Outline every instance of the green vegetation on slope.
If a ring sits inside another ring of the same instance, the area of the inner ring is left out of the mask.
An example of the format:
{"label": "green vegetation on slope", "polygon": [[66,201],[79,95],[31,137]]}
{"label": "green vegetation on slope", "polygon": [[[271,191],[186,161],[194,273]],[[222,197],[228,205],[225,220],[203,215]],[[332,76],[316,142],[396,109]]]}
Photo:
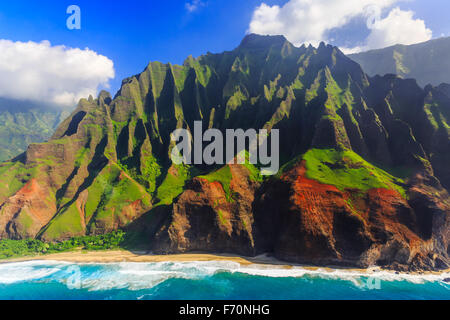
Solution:
{"label": "green vegetation on slope", "polygon": [[[86,232],[86,228],[83,224],[88,223],[89,231],[94,232],[98,223],[105,228],[112,228],[115,223],[119,220],[123,226],[130,222],[130,218],[126,207],[130,206],[134,203],[141,205],[145,208],[150,208],[150,202],[151,196],[146,192],[145,188],[123,173],[118,166],[113,164],[105,167],[99,174],[91,186],[87,189],[88,195],[84,208],[80,207],[77,201],[73,201],[67,205],[63,207],[53,220],[49,224],[44,232],[45,238],[50,239],[56,239],[71,236],[80,235]],[[70,225],[70,229],[66,227]]]}
{"label": "green vegetation on slope", "polygon": [[230,184],[232,179],[232,175],[230,167],[227,165],[220,169],[209,174],[208,175],[200,176],[199,177],[207,180],[210,182],[219,182],[222,186],[225,192],[227,200],[230,201],[232,200],[232,195],[230,187]]}
{"label": "green vegetation on slope", "polygon": [[4,161],[12,158],[25,151],[29,144],[39,142],[43,142],[50,138],[59,124],[68,114],[67,112],[61,112],[61,110],[53,109],[29,103],[8,99],[0,98],[0,161]]}
{"label": "green vegetation on slope", "polygon": [[18,162],[12,163],[9,162],[0,164],[0,174],[1,178],[0,189],[0,202],[2,202],[8,197],[20,190],[23,186],[30,178],[35,171],[35,168],[26,168],[22,163]]}
{"label": "green vegetation on slope", "polygon": [[251,181],[260,182],[262,182],[264,178],[265,177],[261,175],[261,168],[260,170],[257,166],[247,162],[246,163],[242,165],[249,171],[249,177]]}
{"label": "green vegetation on slope", "polygon": [[397,191],[404,197],[406,197],[405,189],[398,184],[403,184],[403,181],[372,165],[351,150],[339,151],[332,149],[312,149],[302,156],[306,163],[307,173],[307,177],[325,184],[336,186],[339,190],[356,189],[365,192],[371,189],[378,188],[392,189]]}
{"label": "green vegetation on slope", "polygon": [[195,176],[195,168],[190,167],[185,165],[173,165],[171,169],[167,174],[161,185],[159,187],[157,191],[156,195],[159,200],[158,204],[168,204],[172,203],[173,199],[175,198],[183,192],[186,181]]}

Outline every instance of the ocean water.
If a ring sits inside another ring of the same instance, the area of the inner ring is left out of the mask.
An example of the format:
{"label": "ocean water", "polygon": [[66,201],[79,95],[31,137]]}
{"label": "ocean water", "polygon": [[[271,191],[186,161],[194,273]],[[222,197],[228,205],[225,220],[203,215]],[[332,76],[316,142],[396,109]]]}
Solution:
{"label": "ocean water", "polygon": [[199,299],[218,300],[262,300],[345,299],[427,299],[450,300],[450,284],[443,281],[450,274],[430,275],[419,275],[397,274],[381,271],[370,274],[346,270],[330,270],[319,269],[314,271],[298,267],[287,269],[275,266],[257,265],[245,266],[232,262],[176,262],[140,263],[78,264],[48,261],[27,262],[0,264],[0,300],[30,299],[35,300],[60,299],[75,300],[117,300],[156,300],[160,299],[179,300],[195,300]]}

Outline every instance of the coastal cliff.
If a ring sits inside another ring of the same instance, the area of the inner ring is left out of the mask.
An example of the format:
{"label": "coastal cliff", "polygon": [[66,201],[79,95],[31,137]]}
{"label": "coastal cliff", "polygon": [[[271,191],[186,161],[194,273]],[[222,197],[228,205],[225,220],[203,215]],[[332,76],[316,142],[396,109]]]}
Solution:
{"label": "coastal cliff", "polygon": [[[123,228],[142,245],[156,253],[176,253],[194,251],[225,252],[251,256],[267,252],[282,260],[319,265],[339,265],[365,267],[375,265],[401,270],[433,270],[449,268],[450,210],[450,125],[450,99],[443,86],[420,88],[414,80],[405,80],[393,75],[368,77],[359,66],[336,48],[323,43],[318,47],[295,47],[283,37],[248,35],[234,51],[187,58],[183,66],[151,62],[141,74],[125,79],[115,97],[104,91],[96,98],[82,99],[77,108],[59,127],[49,142],[30,145],[26,152],[10,162],[0,164],[0,239],[40,239],[46,241],[59,241],[85,235],[99,235]],[[201,166],[172,164],[169,155],[173,147],[169,135],[176,129],[192,130],[195,121],[202,121],[203,128],[232,129],[278,129],[280,133],[280,158],[283,166],[277,176],[262,177],[256,165]]]}

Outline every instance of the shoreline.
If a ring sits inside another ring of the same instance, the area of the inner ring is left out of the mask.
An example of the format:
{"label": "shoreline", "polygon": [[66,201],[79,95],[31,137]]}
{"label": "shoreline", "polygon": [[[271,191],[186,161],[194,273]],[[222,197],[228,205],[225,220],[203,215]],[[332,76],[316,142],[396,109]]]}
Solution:
{"label": "shoreline", "polygon": [[342,271],[354,272],[372,274],[379,272],[388,272],[394,274],[419,275],[438,275],[450,273],[450,269],[437,271],[409,272],[399,272],[379,267],[370,267],[366,269],[334,266],[315,266],[290,263],[276,259],[267,255],[262,255],[254,257],[247,257],[229,254],[192,252],[192,253],[164,255],[155,255],[142,251],[133,251],[119,250],[91,251],[80,250],[42,255],[27,256],[15,258],[0,260],[0,264],[27,262],[36,261],[54,261],[71,263],[90,264],[101,263],[99,264],[130,262],[131,263],[147,263],[170,262],[206,262],[210,261],[221,262],[234,262],[244,266],[257,266],[274,267],[284,269],[301,268],[311,271],[320,271],[332,272],[337,270]]}
{"label": "shoreline", "polygon": [[[152,254],[145,251],[132,251],[120,249],[115,250],[107,250],[95,251],[79,250],[57,253],[28,256],[0,260],[0,264],[33,261],[56,261],[78,263],[109,263],[132,262],[145,262],[149,263],[158,262],[194,262],[217,261],[222,261],[235,262],[245,266],[257,264],[290,267],[301,265],[290,264],[265,255],[254,257],[247,257],[230,254],[196,252],[180,254],[158,255]],[[320,267],[310,267],[316,269]]]}

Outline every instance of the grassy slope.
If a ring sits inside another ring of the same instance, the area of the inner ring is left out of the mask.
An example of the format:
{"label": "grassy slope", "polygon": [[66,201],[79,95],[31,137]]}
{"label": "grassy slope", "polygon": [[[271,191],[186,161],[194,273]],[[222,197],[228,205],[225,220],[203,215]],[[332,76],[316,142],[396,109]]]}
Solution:
{"label": "grassy slope", "polygon": [[[232,191],[230,187],[231,180],[234,179],[229,165],[227,165],[213,172],[206,175],[200,176],[199,177],[207,180],[210,182],[219,182],[222,186],[225,192],[228,201],[232,201]],[[248,170],[249,174],[249,179],[253,181],[261,182],[263,178],[260,174],[260,170],[254,165],[249,163],[248,158],[248,152],[246,155],[247,162],[242,165]]]}
{"label": "grassy slope", "polygon": [[231,201],[231,197],[232,193],[231,191],[230,184],[232,179],[232,175],[230,167],[227,165],[218,170],[211,173],[207,175],[201,176],[198,177],[201,178],[208,180],[210,182],[219,182],[222,186],[225,192],[227,200]]}
{"label": "grassy slope", "polygon": [[406,197],[406,192],[404,188],[400,186],[403,181],[372,165],[351,150],[339,151],[332,149],[312,149],[303,155],[302,159],[306,161],[307,177],[318,181],[324,184],[335,185],[339,190],[352,189],[356,189],[365,192],[371,189],[378,188],[393,189],[397,191],[404,197]]}
{"label": "grassy slope", "polygon": [[157,191],[156,196],[159,200],[159,204],[168,204],[172,203],[173,199],[175,198],[183,192],[186,181],[196,174],[193,169],[187,166],[183,165],[174,165],[172,170],[168,172],[165,178],[159,187]]}
{"label": "grassy slope", "polygon": [[[84,210],[85,215],[84,220],[88,222],[92,232],[96,226],[96,222],[101,222],[108,227],[117,220],[122,221],[125,225],[129,219],[123,210],[128,205],[136,201],[141,201],[143,206],[150,207],[150,201],[151,197],[141,185],[124,175],[118,166],[112,164],[104,168],[99,174],[97,178],[94,182],[88,189],[88,196]],[[81,235],[86,231],[82,224],[81,213],[77,207],[77,201],[65,206],[49,224],[45,232],[46,237],[52,239],[56,239],[67,234],[74,235]],[[69,234],[67,229],[67,225],[71,226]]]}

